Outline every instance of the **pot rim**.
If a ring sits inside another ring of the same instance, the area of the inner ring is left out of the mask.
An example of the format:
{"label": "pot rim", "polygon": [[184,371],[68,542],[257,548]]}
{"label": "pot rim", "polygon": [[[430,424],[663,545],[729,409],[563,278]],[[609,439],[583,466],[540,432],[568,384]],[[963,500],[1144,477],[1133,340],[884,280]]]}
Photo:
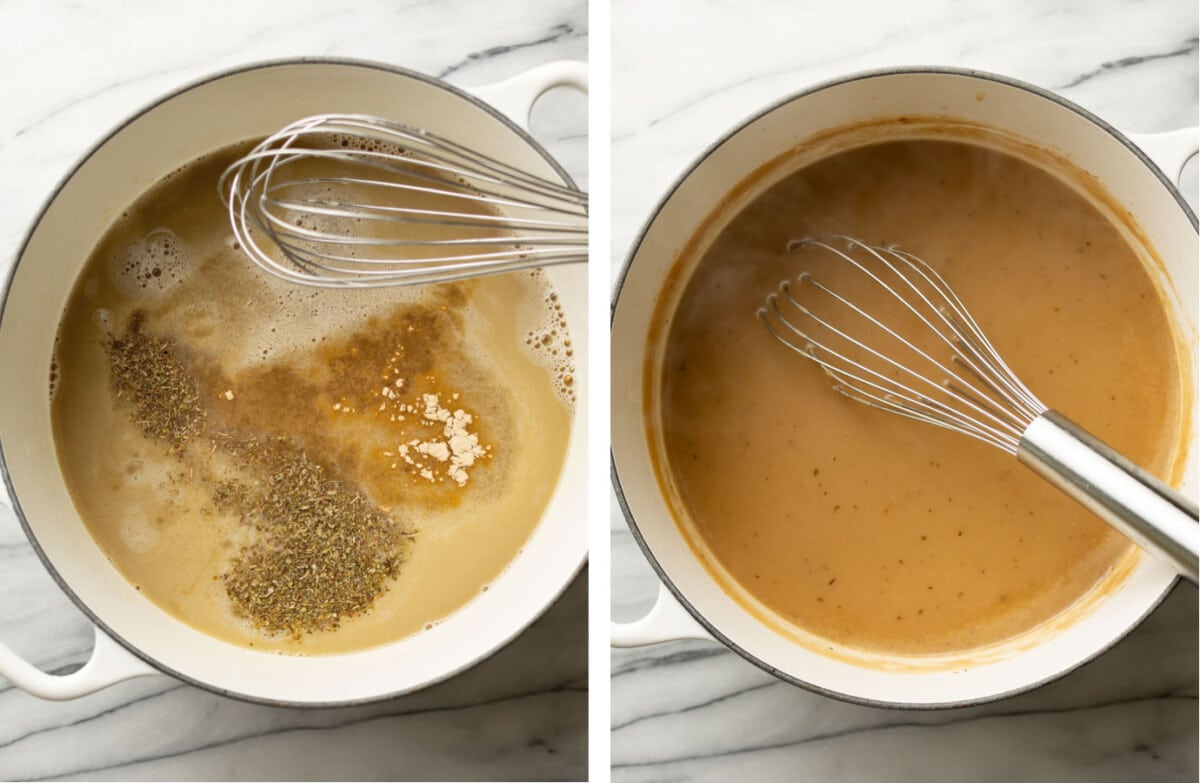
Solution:
{"label": "pot rim", "polygon": [[[1178,188],[1139,147],[1113,126],[1088,110],[1051,91],[1017,79],[981,70],[948,66],[904,66],[864,70],[820,81],[775,101],[753,113],[731,127],[693,159],[672,183],[644,221],[625,258],[615,286],[610,309],[610,331],[615,321],[618,303],[634,259],[663,209],[693,172],[729,140],[765,116],[790,103],[825,90],[868,79],[907,75],[957,76],[995,83],[1023,91],[1051,102],[1080,116],[1124,146],[1165,186],[1195,230],[1200,230],[1200,223]],[[685,610],[716,640],[755,666],[787,683],[818,694],[850,703],[871,707],[918,711],[961,708],[994,702],[1034,690],[1071,673],[1105,653],[1143,623],[1176,587],[1180,580],[1178,576],[1171,580],[1134,623],[1090,654],[1057,672],[1017,688],[972,699],[927,703],[895,702],[864,697],[829,689],[777,669],[751,653],[721,632],[689,601],[669,576],[648,545],[628,504],[617,467],[615,451],[610,448],[610,468],[612,488],[631,534],[661,582]]]}
{"label": "pot rim", "polygon": [[[105,145],[142,117],[162,105],[200,87],[248,72],[301,65],[329,65],[374,70],[412,79],[445,90],[502,122],[546,161],[565,184],[575,187],[575,182],[557,160],[520,125],[491,105],[464,89],[432,76],[404,67],[372,60],[344,57],[303,56],[267,59],[230,67],[188,82],[156,98],[122,120],[87,149],[58,181],[38,209],[35,217],[19,242],[14,259],[0,289],[0,325],[2,329],[10,292],[17,270],[29,244],[51,206],[80,169]],[[586,549],[572,571],[571,578],[565,581],[531,619],[515,628],[507,639],[467,664],[416,686],[356,699],[329,701],[295,701],[254,696],[195,679],[150,656],[118,634],[91,609],[63,578],[41,546],[22,508],[11,478],[3,442],[0,438],[0,474],[13,511],[31,547],[57,585],[93,625],[131,654],[166,675],[213,693],[241,701],[272,706],[307,708],[346,707],[383,701],[419,691],[444,681],[486,660],[507,647],[552,606],[575,581],[587,561]]]}

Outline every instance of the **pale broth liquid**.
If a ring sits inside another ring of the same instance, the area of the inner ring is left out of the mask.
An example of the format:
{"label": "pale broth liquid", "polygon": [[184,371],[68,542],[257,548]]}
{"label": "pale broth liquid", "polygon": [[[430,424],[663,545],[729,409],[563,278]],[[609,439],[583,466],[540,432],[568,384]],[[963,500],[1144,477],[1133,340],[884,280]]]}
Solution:
{"label": "pale broth liquid", "polygon": [[[99,242],[74,287],[62,318],[51,384],[53,422],[60,463],[80,516],[111,561],[138,590],[174,616],[211,636],[252,648],[310,654],[348,652],[392,641],[433,626],[487,589],[524,546],[549,501],[563,464],[573,413],[570,340],[556,295],[541,273],[518,273],[441,286],[370,291],[303,288],[276,280],[254,266],[234,244],[216,187],[218,176],[245,147],[213,153],[169,176],[135,202]],[[398,572],[364,611],[343,617],[335,629],[295,634],[269,631],[235,609],[224,580],[259,535],[241,514],[215,502],[215,488],[231,478],[251,485],[263,476],[247,472],[222,444],[246,437],[287,439],[331,478],[363,494],[407,533]],[[114,396],[104,342],[122,334],[136,311],[143,331],[171,341],[199,391],[204,431],[178,449],[133,424],[129,401]],[[466,434],[475,437],[480,453],[470,466],[453,465],[442,411],[470,415]]]}
{"label": "pale broth liquid", "polygon": [[1036,627],[1080,600],[1130,551],[1130,542],[1001,451],[961,435],[868,408],[834,393],[825,373],[772,340],[754,314],[769,292],[806,269],[834,290],[848,267],[808,253],[802,261],[784,250],[791,239],[842,234],[879,244],[897,244],[931,263],[953,286],[1001,354],[1037,396],[1151,471],[1166,478],[1173,468],[1185,402],[1175,340],[1162,300],[1142,262],[1118,230],[1090,201],[1036,165],[984,146],[931,139],[883,142],[833,155],[788,175],[750,202],[707,246],[674,311],[665,344],[658,413],[649,422],[665,443],[666,475],[681,499],[685,532],[721,580],[730,580],[770,613],[816,638],[863,651],[916,655],[961,652],[989,645]]}

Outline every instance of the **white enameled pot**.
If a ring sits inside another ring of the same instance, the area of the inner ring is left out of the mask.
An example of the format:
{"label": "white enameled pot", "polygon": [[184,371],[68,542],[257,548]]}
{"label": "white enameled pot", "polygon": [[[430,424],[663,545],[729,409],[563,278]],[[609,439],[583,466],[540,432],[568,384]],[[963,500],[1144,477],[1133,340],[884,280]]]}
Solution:
{"label": "white enameled pot", "polygon": [[[67,676],[45,675],[0,644],[0,675],[40,697],[73,698],[128,678],[163,672],[223,694],[266,703],[317,706],[363,702],[411,692],[455,674],[492,654],[538,617],[570,583],[586,559],[586,426],[573,426],[564,470],[544,516],[521,552],[487,591],[433,628],[394,643],[351,654],[304,657],[255,652],[208,637],[161,610],[127,583],[90,537],[71,500],[58,466],[51,428],[47,381],[58,320],[71,288],[93,245],[123,208],[164,175],[203,154],[246,139],[267,134],[300,117],[323,112],[361,113],[394,117],[474,147],[501,160],[549,178],[569,182],[569,177],[524,130],[533,101],[557,85],[586,89],[586,65],[576,62],[551,63],[471,94],[420,74],[377,63],[325,59],[270,62],[237,69],[185,87],[132,117],[89,152],[51,196],[21,248],[0,309],[0,365],[6,378],[0,408],[0,464],[13,508],[32,544],[57,582],[97,626],[95,650],[85,667]],[[577,410],[587,410],[586,268],[578,264],[546,270],[562,304],[577,352]]]}
{"label": "white enameled pot", "polygon": [[[1052,93],[1006,78],[979,72],[940,68],[908,68],[858,74],[822,84],[788,98],[744,122],[707,150],[666,194],[635,243],[617,286],[612,316],[612,450],[614,486],[632,532],[663,583],[655,607],[639,621],[611,626],[614,646],[634,646],[684,638],[715,639],[772,674],[812,690],[859,703],[910,708],[948,707],[988,701],[1021,692],[1063,675],[1102,652],[1130,631],[1159,603],[1177,579],[1172,568],[1148,557],[1131,557],[1124,579],[1116,576],[1073,609],[1043,627],[977,654],[909,658],[824,650],[795,641],[746,610],[710,574],[681,533],[671,501],[658,483],[644,412],[654,408],[645,390],[656,386],[655,350],[668,328],[654,319],[662,298],[666,320],[698,253],[681,253],[694,233],[750,175],[786,153],[807,154],[838,136],[837,129],[860,128],[853,144],[873,141],[871,125],[894,127],[897,118],[935,118],[939,122],[977,126],[1064,159],[1093,176],[1117,213],[1127,209],[1151,253],[1161,261],[1160,277],[1188,352],[1196,357],[1198,240],[1196,219],[1173,184],[1185,162],[1197,150],[1197,129],[1136,138],[1123,135],[1098,118]],[[1194,499],[1197,493],[1197,411],[1192,411],[1181,490]]]}

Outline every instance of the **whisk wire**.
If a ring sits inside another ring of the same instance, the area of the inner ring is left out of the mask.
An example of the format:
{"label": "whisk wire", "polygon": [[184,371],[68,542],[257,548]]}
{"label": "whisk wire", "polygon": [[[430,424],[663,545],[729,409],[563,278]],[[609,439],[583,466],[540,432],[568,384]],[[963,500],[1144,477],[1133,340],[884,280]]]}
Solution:
{"label": "whisk wire", "polygon": [[[760,309],[760,317],[774,336],[786,346],[817,363],[835,383],[835,390],[849,398],[869,406],[950,429],[967,432],[973,436],[1004,448],[1015,447],[1016,438],[1008,432],[974,421],[968,416],[943,402],[901,384],[894,379],[845,355],[833,348],[816,342],[786,317],[778,306],[778,296],[773,293],[767,299],[777,321],[806,342],[806,347],[802,349],[780,334]],[[837,329],[802,306],[788,292],[787,297],[807,316],[838,336],[936,389],[942,387]],[[823,358],[817,353],[818,349],[835,361]],[[785,292],[788,287],[786,280],[779,288]],[[866,389],[874,389],[882,394],[875,394]]]}
{"label": "whisk wire", "polygon": [[[907,339],[856,304],[826,287],[808,275],[801,275],[801,280],[809,282],[829,296],[930,364],[947,377],[940,382],[934,381],[890,356],[854,338],[814,315],[793,299],[796,306],[831,332],[919,382],[940,389],[955,389],[960,385],[967,393],[961,397],[975,412],[987,418],[996,426],[1018,436],[1021,430],[1010,422],[994,414],[990,408],[978,405],[975,401],[984,395],[975,386],[912,341]],[[846,260],[869,277],[937,336],[944,346],[954,350],[954,342],[944,334],[919,310],[910,301],[857,260],[837,249],[821,244]],[[953,331],[953,325],[925,294],[874,248],[863,245],[851,239],[897,275],[915,295]]]}
{"label": "whisk wire", "polygon": [[[518,183],[532,192],[552,194],[576,203],[586,203],[586,195],[579,191],[541,178],[446,138],[423,129],[415,128],[380,118],[342,115],[340,120],[346,128],[373,135],[381,133],[402,147],[418,150],[425,159],[445,165],[443,170],[451,174],[459,174],[458,160],[470,163],[472,176],[490,181],[494,184]],[[326,115],[315,119],[306,130],[326,133],[329,123],[339,121],[338,115]],[[386,166],[396,169],[393,158],[384,153],[368,153],[383,160]]]}
{"label": "whisk wire", "polygon": [[[1036,416],[1036,400],[1030,405],[1025,405],[1032,397],[999,356],[953,290],[935,270],[918,257],[894,247],[878,248],[868,246],[856,239],[843,237],[850,245],[863,248],[897,275],[921,300],[949,331],[949,336],[918,314],[905,297],[875,278],[899,301],[920,317],[948,348],[961,352],[953,357],[976,377],[982,379],[990,376],[997,381],[989,386],[1010,405],[1029,408],[1029,416]],[[941,301],[936,304],[900,270],[886,256],[891,256],[904,263],[930,287]]]}
{"label": "whisk wire", "polygon": [[[896,248],[873,246],[854,238],[837,236],[829,239],[801,239],[788,244],[789,250],[812,249],[826,252],[866,278],[873,288],[898,305],[905,318],[912,317],[924,339],[910,339],[898,325],[887,323],[857,302],[805,272],[795,280],[820,298],[810,305],[793,294],[791,281],[783,281],[757,314],[777,340],[820,365],[840,393],[857,402],[965,434],[1014,454],[1029,421],[1046,409],[1011,372],[943,277],[918,257]],[[848,316],[854,332],[838,324],[838,319],[819,315],[816,301],[829,301]],[[794,322],[796,318],[819,329],[820,338]],[[787,313],[779,304],[788,303]],[[939,357],[949,352],[948,360]]]}
{"label": "whisk wire", "polygon": [[[965,434],[1004,450],[1009,450],[1016,447],[1017,440],[1000,432],[980,426],[968,418],[955,413],[952,408],[942,405],[935,400],[924,398],[916,402],[909,400],[907,405],[897,402],[896,398],[904,395],[889,394],[885,399],[857,388],[853,389],[840,385],[835,385],[834,389],[847,398],[876,409]],[[930,415],[922,412],[921,404],[928,404],[943,410],[945,416]],[[832,373],[836,378],[841,373]]]}
{"label": "whisk wire", "polygon": [[893,247],[886,250],[902,259],[918,274],[929,283],[945,301],[945,306],[936,308],[955,336],[955,348],[963,352],[970,353],[980,366],[986,367],[986,372],[980,372],[975,365],[969,365],[976,376],[982,380],[996,383],[996,392],[1006,397],[1013,405],[1021,408],[1033,419],[1046,408],[1011,370],[966,308],[958,296],[941,275],[922,259],[906,251]]}
{"label": "whisk wire", "polygon": [[[472,184],[482,195],[501,197],[517,185],[530,196],[549,197],[564,204],[587,205],[586,193],[546,180],[423,129],[412,128],[380,118],[346,115],[319,115],[289,126],[266,140],[243,159],[271,158],[277,167],[321,158],[341,162],[367,163],[371,169],[444,185],[447,178],[469,176]],[[359,147],[331,148],[320,146],[299,146],[300,140],[323,142],[336,135],[365,139],[373,143],[394,146],[404,151],[400,153]],[[514,201],[535,206],[535,200]],[[499,189],[491,192],[484,187],[484,183]],[[389,180],[378,180],[383,185]]]}
{"label": "whisk wire", "polygon": [[[895,247],[867,248],[885,264],[888,260],[879,254],[885,252],[902,261],[928,284],[942,301],[936,305],[903,275],[904,280],[920,297],[950,331],[949,339],[937,329],[938,335],[948,346],[959,352],[954,359],[972,372],[974,376],[985,382],[1012,407],[1019,409],[1031,419],[1046,409],[1012,371],[978,325],[958,296],[941,275],[927,263],[913,254]],[[847,238],[849,242],[864,246],[859,240]]]}
{"label": "whisk wire", "polygon": [[[852,336],[806,308],[791,295],[790,286],[784,283],[780,289],[798,310],[828,331],[918,382],[939,389],[944,388],[944,383],[940,384],[920,374],[897,360]],[[849,308],[865,320],[904,345],[938,368],[949,373],[945,366],[868,313],[846,299],[806,275],[801,275],[801,281],[808,282]],[[892,385],[890,392],[914,404],[919,402],[934,406],[944,413],[953,410],[938,401],[918,392],[918,400],[913,400],[902,393],[910,390],[893,379],[850,358],[826,346],[809,342],[836,357],[841,361],[867,372],[874,377]],[[998,426],[1006,426],[1006,422],[990,415],[987,411],[972,404],[980,413],[993,419]],[[779,319],[786,320],[776,304],[775,311]],[[822,363],[828,370],[828,364]],[[854,376],[857,381],[863,379]]]}
{"label": "whisk wire", "polygon": [[[1200,577],[1200,510],[1195,502],[1110,448],[1057,411],[1048,409],[1012,372],[949,285],[936,270],[909,252],[841,237],[845,251],[824,240],[799,240],[788,245],[792,249],[813,249],[827,263],[830,285],[818,281],[810,268],[798,276],[798,296],[785,279],[755,313],[776,340],[820,366],[839,393],[859,404],[954,431],[1003,450],[1195,583]],[[855,300],[863,290],[884,298],[877,317],[871,313],[874,299]],[[949,362],[935,359],[949,349]],[[833,302],[833,314],[823,314]]]}
{"label": "whisk wire", "polygon": [[[530,193],[543,197],[551,197],[560,204],[515,196],[511,191],[514,180],[504,181],[483,171],[471,172],[473,192],[466,190],[448,191],[446,177],[462,177],[463,170],[450,165],[435,165],[433,161],[403,155],[405,165],[401,166],[389,161],[387,155],[355,150],[330,150],[318,148],[293,146],[288,148],[290,154],[275,160],[272,175],[292,164],[301,164],[320,159],[342,163],[370,164],[374,169],[413,180],[428,182],[436,187],[424,191],[480,203],[491,203],[498,206],[538,207],[566,214],[579,214],[579,206],[586,203],[578,191],[523,178],[518,182],[528,188]],[[335,177],[307,177],[264,188],[264,193],[295,187],[299,184],[333,183],[419,192],[419,187],[385,179],[348,176]],[[270,151],[252,153],[242,160],[270,157]],[[509,185],[508,192],[499,186],[494,190],[484,187],[483,183],[493,186]],[[436,175],[426,173],[423,169],[441,172]]]}
{"label": "whisk wire", "polygon": [[588,195],[571,186],[546,179],[431,132],[364,115],[325,114],[299,120],[263,141],[222,174],[220,186],[237,242],[254,261],[276,276],[305,285],[351,287],[437,282],[586,260]]}
{"label": "whisk wire", "polygon": [[[936,335],[944,346],[956,351],[965,346],[969,349],[970,358],[960,357],[959,363],[971,369],[974,375],[982,377],[981,365],[988,365],[973,348],[969,338],[982,336],[982,332],[966,336],[947,312],[947,305],[961,315],[966,315],[957,298],[937,273],[915,257],[905,255],[892,248],[878,248],[869,246],[856,239],[845,237],[846,242],[853,247],[862,248],[894,274],[949,331],[949,336],[924,316],[901,291],[897,291],[853,258],[827,245],[823,245],[843,257],[869,276],[893,298],[900,303]],[[935,304],[920,287],[891,262],[889,255],[902,261],[937,293],[945,302]],[[918,351],[926,359],[937,364],[938,368],[950,376],[951,383],[958,376],[922,352]],[[910,342],[905,341],[910,348],[917,349]]]}
{"label": "whisk wire", "polygon": [[[577,227],[552,219],[541,219],[493,214],[467,213],[364,202],[333,202],[316,198],[293,199],[274,196],[274,192],[295,188],[295,182],[281,186],[273,186],[264,190],[264,195],[269,205],[289,209],[311,209],[335,216],[368,219],[378,219],[398,215],[415,215],[466,219],[475,224],[517,224],[527,227],[538,227],[547,231],[561,231],[572,235],[578,234]],[[451,195],[449,191],[354,177],[311,177],[302,181],[306,185],[346,185],[352,187],[371,187],[418,194]],[[532,206],[531,202],[513,200],[501,201],[489,201],[482,197],[463,192],[454,196],[476,203],[490,203],[496,206]],[[542,211],[567,215],[579,215],[576,212],[547,205]]]}

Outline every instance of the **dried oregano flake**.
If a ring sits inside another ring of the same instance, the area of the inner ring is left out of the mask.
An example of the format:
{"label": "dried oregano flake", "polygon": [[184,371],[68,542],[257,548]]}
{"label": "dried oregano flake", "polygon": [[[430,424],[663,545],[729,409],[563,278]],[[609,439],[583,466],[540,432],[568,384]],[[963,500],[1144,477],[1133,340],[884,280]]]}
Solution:
{"label": "dried oregano flake", "polygon": [[218,488],[213,500],[257,529],[257,542],[241,551],[224,577],[224,585],[236,611],[268,633],[285,633],[297,638],[305,633],[337,629],[342,620],[366,611],[387,588],[406,556],[411,535],[395,520],[354,487],[329,477],[328,472],[287,439],[278,437],[261,440],[250,437],[229,446],[236,458],[263,478],[257,486],[228,482]]}
{"label": "dried oregano flake", "polygon": [[133,422],[147,437],[165,441],[176,451],[204,430],[205,416],[197,380],[180,359],[175,341],[169,338],[151,335],[143,331],[145,312],[139,311],[132,315],[123,334],[107,338],[103,343],[109,362],[110,380],[114,396],[130,405]]}

